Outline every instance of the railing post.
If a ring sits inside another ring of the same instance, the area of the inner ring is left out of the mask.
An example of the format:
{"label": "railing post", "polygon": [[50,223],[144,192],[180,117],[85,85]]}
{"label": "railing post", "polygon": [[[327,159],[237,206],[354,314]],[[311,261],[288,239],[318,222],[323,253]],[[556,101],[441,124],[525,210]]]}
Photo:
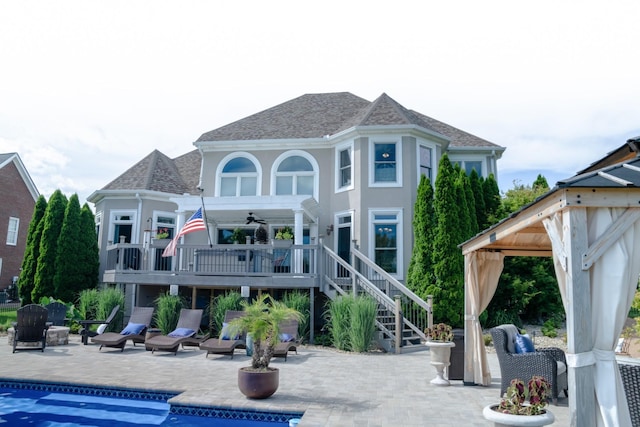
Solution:
{"label": "railing post", "polygon": [[394,312],[395,318],[395,353],[399,355],[401,351],[401,347],[403,336],[403,324],[401,306],[401,300],[399,295],[394,296],[395,308]]}
{"label": "railing post", "polygon": [[427,295],[428,312],[427,325],[429,328],[433,328],[433,296],[431,295]]}

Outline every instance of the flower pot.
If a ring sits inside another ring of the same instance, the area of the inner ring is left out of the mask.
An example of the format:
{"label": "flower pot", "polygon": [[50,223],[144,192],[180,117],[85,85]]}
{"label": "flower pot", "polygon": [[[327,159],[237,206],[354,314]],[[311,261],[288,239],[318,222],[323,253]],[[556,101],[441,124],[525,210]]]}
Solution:
{"label": "flower pot", "polygon": [[269,368],[265,371],[256,371],[249,367],[243,367],[238,370],[238,387],[243,394],[249,398],[254,399],[262,399],[267,398],[274,394],[279,385],[279,370],[276,368]]}
{"label": "flower pot", "polygon": [[449,342],[427,341],[426,344],[430,349],[430,364],[434,366],[436,370],[436,377],[430,383],[439,386],[446,386],[450,385],[449,381],[444,378],[444,369],[450,365],[451,348],[455,347],[455,343]]}
{"label": "flower pot", "polygon": [[499,427],[507,427],[511,426],[518,427],[524,426],[529,427],[545,426],[554,423],[555,419],[554,415],[547,409],[545,413],[537,415],[522,415],[506,414],[496,411],[497,404],[487,405],[483,410],[483,415],[486,420],[494,422],[494,426]]}
{"label": "flower pot", "polygon": [[293,239],[273,239],[271,244],[275,247],[280,248],[287,248],[291,247],[293,243]]}

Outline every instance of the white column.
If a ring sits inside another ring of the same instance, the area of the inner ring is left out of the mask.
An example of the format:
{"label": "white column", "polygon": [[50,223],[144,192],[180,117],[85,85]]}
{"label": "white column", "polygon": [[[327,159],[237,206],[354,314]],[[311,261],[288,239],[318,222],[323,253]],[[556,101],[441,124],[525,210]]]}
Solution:
{"label": "white column", "polygon": [[[303,245],[303,210],[299,209],[294,211],[294,245]],[[292,254],[293,260],[294,273],[302,273],[303,269],[303,249],[295,249]]]}

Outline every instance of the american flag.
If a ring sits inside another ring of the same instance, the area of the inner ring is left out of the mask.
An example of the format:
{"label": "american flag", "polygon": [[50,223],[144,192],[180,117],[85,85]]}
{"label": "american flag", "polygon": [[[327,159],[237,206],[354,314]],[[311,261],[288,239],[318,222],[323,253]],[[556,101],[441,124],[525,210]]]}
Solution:
{"label": "american flag", "polygon": [[187,221],[184,225],[180,231],[174,238],[167,246],[163,252],[161,257],[168,257],[176,255],[176,247],[179,239],[184,235],[192,232],[199,231],[206,231],[207,229],[206,225],[203,219],[202,208],[199,208]]}

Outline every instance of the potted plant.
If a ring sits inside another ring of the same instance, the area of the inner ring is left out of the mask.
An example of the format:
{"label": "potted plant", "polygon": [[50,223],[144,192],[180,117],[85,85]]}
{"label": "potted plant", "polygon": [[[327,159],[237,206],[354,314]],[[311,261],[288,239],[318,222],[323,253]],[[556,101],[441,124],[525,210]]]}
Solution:
{"label": "potted plant", "polygon": [[273,246],[284,247],[289,247],[293,242],[294,234],[292,228],[288,226],[285,226],[277,229],[274,240],[272,242]]}
{"label": "potted plant", "polygon": [[268,233],[266,229],[263,225],[260,225],[255,231],[255,239],[257,243],[262,244],[266,244],[268,241]]}
{"label": "potted plant", "polygon": [[169,238],[169,233],[167,228],[158,228],[155,238],[160,240]]}
{"label": "potted plant", "polygon": [[301,320],[303,316],[296,310],[288,307],[282,302],[276,301],[267,294],[261,294],[251,304],[243,300],[242,304],[244,315],[230,322],[229,327],[232,334],[239,334],[243,332],[251,336],[253,348],[251,366],[240,368],[238,372],[238,385],[241,392],[249,398],[260,399],[269,397],[277,390],[279,383],[279,370],[269,366],[276,345],[280,339],[280,325],[287,320]]}
{"label": "potted plant", "polygon": [[551,424],[555,421],[555,417],[546,407],[548,403],[548,399],[551,394],[551,384],[541,376],[533,376],[525,386],[524,380],[518,379],[512,380],[505,394],[499,404],[494,404],[486,406],[483,410],[483,415],[486,420],[493,421],[496,426],[543,426]]}
{"label": "potted plant", "polygon": [[450,385],[449,380],[444,378],[444,369],[450,365],[451,348],[454,347],[452,327],[444,323],[439,323],[430,328],[426,328],[424,332],[427,338],[426,344],[430,349],[430,363],[436,368],[436,377],[430,383],[439,386],[446,386]]}
{"label": "potted plant", "polygon": [[241,243],[245,243],[246,240],[244,231],[240,228],[235,228],[232,233],[231,238],[232,242],[237,244]]}

